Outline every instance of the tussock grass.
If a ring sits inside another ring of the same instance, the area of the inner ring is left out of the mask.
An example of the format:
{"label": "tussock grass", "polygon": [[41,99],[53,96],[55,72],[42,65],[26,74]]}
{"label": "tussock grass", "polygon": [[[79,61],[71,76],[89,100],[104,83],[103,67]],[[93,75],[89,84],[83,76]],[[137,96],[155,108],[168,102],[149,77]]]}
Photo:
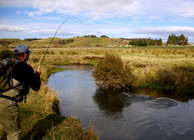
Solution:
{"label": "tussock grass", "polygon": [[131,74],[131,70],[129,66],[123,64],[122,60],[121,59],[118,55],[110,54],[107,53],[104,59],[98,63],[94,71],[93,70],[93,75],[96,81],[96,84],[100,87],[104,87],[109,89],[113,89],[111,88],[115,89],[113,90],[127,88],[131,87],[132,82],[134,79],[133,75]]}
{"label": "tussock grass", "polygon": [[[136,57],[130,57],[126,58],[126,56],[121,60],[120,56],[111,57],[109,55],[105,55],[105,56],[104,60],[100,61],[95,69],[93,73],[94,78],[95,77],[97,85],[100,87],[104,86],[108,88],[110,88],[109,87],[118,89],[122,87],[122,88],[127,87],[130,85],[136,88],[138,88],[142,87],[166,90],[173,90],[178,92],[187,93],[193,93],[194,91],[192,87],[194,86],[194,67],[193,62],[189,61],[185,59],[181,60],[184,62],[173,62],[172,64],[172,60],[168,61],[162,58],[143,59],[140,57],[134,56]],[[128,69],[126,70],[120,70],[124,65],[128,67]],[[182,64],[186,62],[184,61],[188,62],[188,65],[184,64]],[[131,59],[134,58],[138,58],[134,60]]]}

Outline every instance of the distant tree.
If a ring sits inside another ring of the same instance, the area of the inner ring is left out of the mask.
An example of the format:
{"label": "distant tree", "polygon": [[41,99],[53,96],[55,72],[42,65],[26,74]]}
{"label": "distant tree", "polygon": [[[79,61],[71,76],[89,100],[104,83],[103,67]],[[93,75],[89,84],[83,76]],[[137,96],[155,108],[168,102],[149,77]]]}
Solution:
{"label": "distant tree", "polygon": [[148,44],[146,40],[139,40],[138,45],[141,46],[148,46]]}
{"label": "distant tree", "polygon": [[162,44],[162,39],[155,39],[154,44],[156,46],[161,46]]}
{"label": "distant tree", "polygon": [[102,38],[109,38],[109,37],[105,35],[101,35]]}
{"label": "distant tree", "polygon": [[98,36],[94,35],[89,36],[92,38],[96,38]]}
{"label": "distant tree", "polygon": [[136,46],[155,46],[153,45],[157,46],[161,46],[162,44],[162,39],[155,39],[155,40],[148,38],[150,39],[142,39],[134,40],[129,42],[129,45]]}
{"label": "distant tree", "polygon": [[84,35],[84,37],[94,38],[98,37],[95,35]]}
{"label": "distant tree", "polygon": [[161,38],[159,40],[159,46],[163,45],[163,42]]}
{"label": "distant tree", "polygon": [[177,45],[178,39],[176,35],[172,34],[173,35],[169,35],[168,38],[167,44],[170,45]]}
{"label": "distant tree", "polygon": [[188,45],[188,38],[187,38],[182,34],[181,34],[178,39],[178,45]]}
{"label": "distant tree", "polygon": [[38,40],[41,40],[41,38],[27,38],[23,40],[28,41]]}
{"label": "distant tree", "polygon": [[170,45],[188,45],[188,38],[187,38],[182,34],[179,36],[177,36],[173,34],[168,36],[167,44]]}

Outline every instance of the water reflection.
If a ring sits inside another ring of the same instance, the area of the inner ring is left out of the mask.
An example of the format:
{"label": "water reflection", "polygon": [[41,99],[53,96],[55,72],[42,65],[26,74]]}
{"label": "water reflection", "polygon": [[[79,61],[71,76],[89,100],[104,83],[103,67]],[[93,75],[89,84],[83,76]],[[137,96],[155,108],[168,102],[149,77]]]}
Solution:
{"label": "water reflection", "polygon": [[117,116],[121,115],[121,111],[122,112],[124,107],[128,106],[132,103],[129,102],[125,102],[125,101],[121,93],[112,93],[114,92],[109,90],[103,89],[99,89],[101,88],[97,89],[94,96],[93,97],[93,98],[95,102],[98,106],[100,110],[103,110],[106,114],[107,115],[112,115],[117,114]]}
{"label": "water reflection", "polygon": [[[144,92],[144,95],[135,93],[129,92],[128,93],[120,91],[121,92],[115,92],[110,90],[99,88],[98,88],[95,93],[93,97],[93,99],[98,106],[99,109],[104,111],[106,115],[112,115],[120,113],[120,114],[122,113],[124,108],[127,107],[129,107],[132,103],[141,102],[145,102],[145,103],[147,107],[160,109],[169,108],[178,104],[178,100],[177,102],[176,100],[166,97],[163,96],[168,94],[155,94],[158,92]],[[149,95],[150,96],[145,96],[145,95]]]}
{"label": "water reflection", "polygon": [[115,93],[112,91],[97,89],[94,79],[91,75],[93,66],[66,66],[67,71],[56,73],[49,78],[48,85],[56,90],[60,99],[62,115],[67,116],[71,116],[72,114],[79,118],[84,127],[87,128],[92,123],[100,134],[100,139],[103,140],[113,139],[118,140],[143,140],[141,139],[150,140],[193,140],[194,136],[194,101],[192,96],[179,94],[174,94],[160,91],[143,89],[144,90],[135,90],[127,92],[119,92]]}

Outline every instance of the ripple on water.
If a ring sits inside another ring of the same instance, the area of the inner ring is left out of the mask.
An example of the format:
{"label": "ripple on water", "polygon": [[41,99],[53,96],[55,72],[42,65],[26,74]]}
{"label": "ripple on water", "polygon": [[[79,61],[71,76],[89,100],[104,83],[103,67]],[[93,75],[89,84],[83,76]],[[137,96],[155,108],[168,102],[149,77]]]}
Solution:
{"label": "ripple on water", "polygon": [[157,99],[147,101],[146,104],[147,107],[155,108],[160,109],[168,108],[174,106],[175,106],[179,103],[177,101],[169,98],[155,98]]}

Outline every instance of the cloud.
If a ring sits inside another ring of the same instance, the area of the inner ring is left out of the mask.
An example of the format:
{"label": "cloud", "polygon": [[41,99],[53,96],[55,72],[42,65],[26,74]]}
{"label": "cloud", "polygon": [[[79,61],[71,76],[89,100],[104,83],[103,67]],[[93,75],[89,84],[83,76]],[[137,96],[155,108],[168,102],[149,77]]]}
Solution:
{"label": "cloud", "polygon": [[174,10],[174,15],[177,15],[181,17],[194,18],[194,7],[193,9],[194,5],[194,2],[182,2],[179,7],[175,7]]}
{"label": "cloud", "polygon": [[42,14],[49,13],[53,13],[53,12],[72,15],[80,15],[88,17],[93,20],[97,20],[101,19],[117,17],[118,18],[133,16],[139,16],[146,15],[147,17],[152,16],[158,16],[156,17],[173,15],[181,17],[194,17],[194,2],[190,0],[177,0],[173,1],[165,0],[18,0],[1,0],[0,2],[0,6],[3,7],[29,7],[33,9],[33,10],[28,13],[29,16],[44,15]]}
{"label": "cloud", "polygon": [[146,13],[147,16],[151,15],[151,16],[155,15],[164,16],[170,16],[187,17],[194,17],[194,3],[193,1],[183,0],[176,0],[172,1],[166,0],[140,0],[141,5],[142,3],[141,9],[142,7],[142,12]]}
{"label": "cloud", "polygon": [[139,14],[140,4],[138,0],[91,0],[54,0],[56,1],[50,0],[45,0],[47,1],[39,0],[19,0],[21,1],[15,0],[1,0],[0,5],[6,7],[30,7],[34,9],[34,10],[29,12],[28,15],[31,16],[42,15],[42,14],[55,12],[58,13],[74,15],[79,14],[89,17],[94,20],[98,19],[116,17],[124,17]]}
{"label": "cloud", "polygon": [[[30,34],[34,34],[50,36],[54,35],[54,34],[56,31],[56,29],[33,29],[30,27],[17,26],[9,25],[0,24],[0,32],[7,32],[11,34],[12,33]],[[68,36],[72,35],[71,36],[75,34],[68,32],[67,32],[63,30],[61,31],[59,31],[57,35],[62,36]]]}
{"label": "cloud", "polygon": [[8,25],[0,24],[0,32],[27,32],[28,30],[29,29],[19,26],[14,26]]}
{"label": "cloud", "polygon": [[194,40],[194,27],[180,26],[170,26],[166,27],[155,27],[143,28],[138,30],[134,30],[133,33],[135,34],[139,34],[140,36],[144,36],[148,37],[148,36],[156,38],[160,38],[167,39],[168,35],[172,34],[179,35],[183,34],[188,37],[189,37],[189,40],[192,41]]}

